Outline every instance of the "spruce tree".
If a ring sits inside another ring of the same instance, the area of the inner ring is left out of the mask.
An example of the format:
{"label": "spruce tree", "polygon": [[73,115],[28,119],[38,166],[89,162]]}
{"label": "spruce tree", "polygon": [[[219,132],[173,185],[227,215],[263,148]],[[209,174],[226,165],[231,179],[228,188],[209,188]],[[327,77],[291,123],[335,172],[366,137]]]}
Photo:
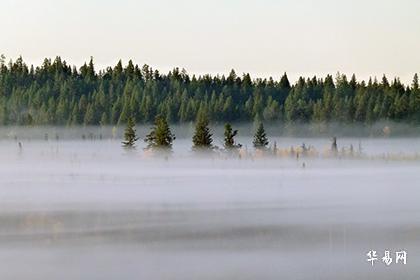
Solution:
{"label": "spruce tree", "polygon": [[256,149],[266,149],[269,142],[266,136],[265,130],[262,122],[261,121],[256,132],[254,136],[253,144]]}
{"label": "spruce tree", "polygon": [[213,148],[212,141],[213,143],[212,135],[208,126],[209,126],[209,122],[208,117],[204,114],[200,114],[197,119],[196,124],[195,131],[192,141],[193,139],[193,149],[196,150],[203,150],[207,149],[210,150]]}
{"label": "spruce tree", "polygon": [[239,148],[243,145],[240,144],[236,144],[234,138],[237,135],[238,131],[239,130],[233,130],[231,125],[230,123],[226,123],[224,129],[225,127],[224,138],[224,146],[226,150],[230,150],[234,149]]}
{"label": "spruce tree", "polygon": [[144,140],[147,144],[147,149],[157,149],[170,150],[172,147],[173,140],[175,140],[175,135],[171,132],[170,128],[166,119],[159,115],[155,119],[154,125],[151,129],[153,130],[149,133]]}
{"label": "spruce tree", "polygon": [[134,149],[135,147],[135,143],[138,139],[136,135],[135,122],[133,118],[131,116],[127,121],[127,122],[124,134],[124,140],[122,143],[124,148],[129,149]]}

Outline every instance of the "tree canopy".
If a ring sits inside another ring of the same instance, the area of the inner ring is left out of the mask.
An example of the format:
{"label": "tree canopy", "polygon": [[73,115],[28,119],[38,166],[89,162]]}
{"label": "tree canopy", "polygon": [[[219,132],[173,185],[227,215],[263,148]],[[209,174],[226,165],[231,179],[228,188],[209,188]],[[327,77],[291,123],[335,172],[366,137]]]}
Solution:
{"label": "tree canopy", "polygon": [[134,149],[135,147],[135,143],[138,139],[136,135],[135,123],[133,118],[130,117],[127,122],[124,134],[124,140],[122,143],[124,148],[129,149]]}
{"label": "tree canopy", "polygon": [[78,69],[60,58],[45,59],[41,66],[28,66],[21,57],[14,61],[7,62],[3,55],[0,60],[0,125],[108,125],[125,124],[131,115],[136,123],[152,123],[157,115],[164,117],[169,123],[195,121],[200,112],[206,112],[210,122],[254,121],[315,122],[370,123],[380,120],[402,121],[412,123],[420,123],[420,90],[417,73],[409,86],[402,84],[398,78],[390,80],[385,76],[379,81],[375,78],[368,81],[358,81],[354,75],[349,79],[344,75],[338,73],[334,79],[330,74],[324,78],[313,77],[309,78],[300,77],[293,85],[285,73],[278,79],[252,79],[248,73],[238,75],[233,69],[228,76],[190,75],[183,69],[175,68],[167,74],[163,74],[147,65],[141,67],[130,61],[124,66],[120,60],[115,66],[99,71],[95,69],[93,58]]}
{"label": "tree canopy", "polygon": [[206,114],[200,114],[197,118],[195,130],[193,137],[193,149],[196,150],[210,150],[213,148],[212,141],[213,143],[212,134],[210,133],[209,122],[209,121]]}
{"label": "tree canopy", "polygon": [[238,133],[238,130],[233,130],[233,129],[230,123],[226,123],[224,127],[225,131],[224,132],[224,148],[228,150],[236,149],[242,147],[242,145],[238,143],[235,143],[235,137]]}
{"label": "tree canopy", "polygon": [[162,116],[158,115],[155,120],[154,126],[152,128],[150,133],[146,136],[145,141],[147,144],[147,149],[160,149],[169,150],[172,148],[172,144],[175,139],[175,135],[171,131],[167,121]]}
{"label": "tree canopy", "polygon": [[269,143],[263,124],[264,123],[259,123],[258,127],[254,136],[253,144],[255,148],[260,149],[266,149]]}

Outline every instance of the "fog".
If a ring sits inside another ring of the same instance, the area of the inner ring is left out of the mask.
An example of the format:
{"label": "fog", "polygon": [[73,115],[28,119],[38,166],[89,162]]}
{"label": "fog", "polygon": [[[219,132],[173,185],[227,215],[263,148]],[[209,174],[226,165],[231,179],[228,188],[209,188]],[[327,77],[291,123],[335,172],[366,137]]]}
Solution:
{"label": "fog", "polygon": [[[143,150],[144,144],[139,140],[136,152],[129,154],[121,148],[121,129],[103,128],[64,129],[52,128],[4,128],[0,132],[0,279],[7,279],[276,279],[417,279],[420,275],[420,209],[419,196],[420,166],[418,160],[405,160],[403,156],[393,160],[382,160],[380,154],[410,155],[420,153],[420,138],[399,135],[367,137],[361,133],[354,136],[343,134],[338,139],[338,147],[362,146],[364,158],[326,158],[321,156],[295,158],[251,157],[239,159],[216,156],[197,158],[191,151],[191,126],[174,128],[177,135],[172,156],[166,159],[150,157]],[[305,144],[321,150],[330,148],[332,135],[285,135],[268,126],[270,141],[281,148]],[[392,263],[388,268],[381,260],[384,250],[397,251],[406,250],[408,254],[406,265]],[[252,153],[252,137],[243,131],[238,140]],[[377,250],[379,259],[373,267],[366,261],[369,250]],[[215,136],[223,135],[220,127],[214,127]],[[141,137],[148,131],[146,127],[138,127]],[[221,147],[222,138],[216,137],[215,144]]]}

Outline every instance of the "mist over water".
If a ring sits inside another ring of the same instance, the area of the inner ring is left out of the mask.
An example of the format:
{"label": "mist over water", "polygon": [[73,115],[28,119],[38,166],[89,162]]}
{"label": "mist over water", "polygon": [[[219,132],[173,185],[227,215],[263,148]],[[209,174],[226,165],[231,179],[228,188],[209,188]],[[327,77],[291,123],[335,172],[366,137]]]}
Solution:
{"label": "mist over water", "polygon": [[[224,157],[196,158],[191,151],[191,126],[175,127],[174,154],[167,160],[148,156],[143,150],[144,144],[140,140],[135,154],[127,154],[121,147],[121,130],[84,128],[80,129],[37,128],[28,129],[8,128],[0,131],[0,279],[277,279],[417,279],[420,275],[420,209],[419,196],[420,168],[419,161],[385,160],[368,156],[388,154],[420,154],[420,140],[415,137],[373,137],[344,135],[338,138],[338,148],[361,145],[365,159],[285,158],[264,158],[228,159]],[[276,135],[274,128],[268,127],[268,137],[281,148],[306,144],[321,150],[330,148],[332,135]],[[373,267],[366,261],[369,250],[376,250],[381,258],[385,250],[395,251],[406,250],[408,254],[407,265],[393,264],[387,268],[380,260]],[[251,125],[243,126],[238,141],[252,151]],[[221,147],[223,133],[220,127],[214,127],[215,144]],[[148,128],[138,127],[139,136],[144,136]]]}

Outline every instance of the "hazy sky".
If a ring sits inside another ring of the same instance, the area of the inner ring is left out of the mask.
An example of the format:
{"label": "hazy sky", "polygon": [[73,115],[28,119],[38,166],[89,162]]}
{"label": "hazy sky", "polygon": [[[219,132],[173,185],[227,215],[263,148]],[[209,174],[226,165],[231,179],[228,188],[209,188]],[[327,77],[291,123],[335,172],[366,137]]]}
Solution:
{"label": "hazy sky", "polygon": [[72,64],[79,65],[93,55],[98,69],[113,64],[121,58],[125,64],[130,57],[138,64],[146,63],[165,72],[175,66],[184,67],[190,73],[227,73],[234,67],[238,73],[249,72],[254,76],[272,76],[276,79],[286,70],[293,79],[298,75],[322,75],[329,73],[334,74],[338,71],[349,74],[354,72],[361,78],[385,73],[390,76],[398,75],[405,81],[411,80],[413,73],[420,72],[420,1],[416,0],[259,0],[252,1],[248,0],[156,0],[152,1],[116,0],[0,0],[1,22],[0,52],[13,59],[20,55],[29,63],[40,64],[44,57],[61,56]]}

